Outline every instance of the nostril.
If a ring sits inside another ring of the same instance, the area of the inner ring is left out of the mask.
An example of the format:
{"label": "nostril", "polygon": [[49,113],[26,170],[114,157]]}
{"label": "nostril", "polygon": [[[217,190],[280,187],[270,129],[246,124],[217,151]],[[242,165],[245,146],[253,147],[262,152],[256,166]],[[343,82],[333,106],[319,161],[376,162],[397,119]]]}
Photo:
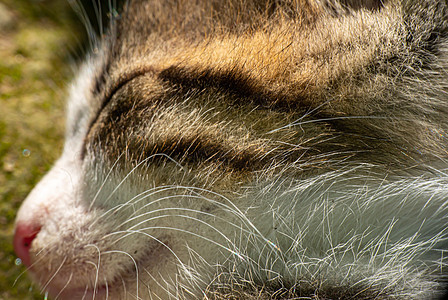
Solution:
{"label": "nostril", "polygon": [[35,225],[19,223],[16,226],[13,243],[14,249],[17,255],[22,261],[25,266],[28,267],[31,265],[30,250],[32,242],[40,231],[40,227]]}

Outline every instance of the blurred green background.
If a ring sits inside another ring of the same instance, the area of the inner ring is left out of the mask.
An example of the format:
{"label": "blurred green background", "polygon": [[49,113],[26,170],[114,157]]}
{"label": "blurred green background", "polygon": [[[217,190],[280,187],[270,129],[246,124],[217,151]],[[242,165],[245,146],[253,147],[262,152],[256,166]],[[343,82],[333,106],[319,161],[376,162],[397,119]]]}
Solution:
{"label": "blurred green background", "polygon": [[85,29],[66,0],[0,0],[0,299],[44,299],[44,295],[39,293],[39,288],[30,282],[23,266],[16,266],[12,244],[13,226],[16,213],[22,201],[59,155],[62,149],[64,126],[64,112],[66,91],[75,69],[79,57],[83,57],[82,50],[85,39]]}

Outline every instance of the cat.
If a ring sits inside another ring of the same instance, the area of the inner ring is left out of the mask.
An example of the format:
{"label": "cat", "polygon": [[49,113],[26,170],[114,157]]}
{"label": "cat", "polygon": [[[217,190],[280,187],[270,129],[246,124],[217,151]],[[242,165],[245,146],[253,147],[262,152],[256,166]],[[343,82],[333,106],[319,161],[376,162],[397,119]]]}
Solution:
{"label": "cat", "polygon": [[66,140],[61,158],[28,196],[17,214],[14,249],[41,290],[55,299],[437,299],[442,296],[447,281],[448,221],[447,129],[448,125],[448,9],[446,1],[392,0],[388,1],[250,0],[152,0],[144,1],[130,0],[111,23],[111,27],[80,67],[68,98]]}

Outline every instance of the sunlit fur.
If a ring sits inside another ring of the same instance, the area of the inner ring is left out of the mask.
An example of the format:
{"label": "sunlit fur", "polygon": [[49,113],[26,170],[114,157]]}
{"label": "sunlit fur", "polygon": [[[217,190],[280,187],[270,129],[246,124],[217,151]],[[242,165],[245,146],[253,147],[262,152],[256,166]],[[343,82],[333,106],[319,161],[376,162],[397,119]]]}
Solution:
{"label": "sunlit fur", "polygon": [[100,39],[92,42],[93,50],[81,67],[70,94],[65,148],[59,161],[31,193],[18,213],[17,224],[41,228],[31,247],[30,273],[43,291],[58,299],[288,299],[435,299],[443,294],[448,274],[448,167],[447,163],[448,97],[448,9],[445,1],[320,1],[316,0],[266,1],[257,0],[165,1],[129,1]]}

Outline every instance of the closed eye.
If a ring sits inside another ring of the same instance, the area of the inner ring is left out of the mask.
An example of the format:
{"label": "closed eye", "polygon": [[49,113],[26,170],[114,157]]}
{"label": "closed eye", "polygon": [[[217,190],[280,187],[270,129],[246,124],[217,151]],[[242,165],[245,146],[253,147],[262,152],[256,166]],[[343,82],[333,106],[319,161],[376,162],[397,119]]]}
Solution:
{"label": "closed eye", "polygon": [[150,73],[155,73],[155,69],[149,66],[147,67],[143,67],[136,69],[134,69],[129,72],[125,72],[121,73],[118,79],[108,88],[103,92],[104,96],[102,98],[104,99],[94,118],[92,120],[88,127],[88,129],[84,139],[81,155],[81,159],[84,159],[86,152],[86,142],[91,132],[93,126],[97,121],[101,113],[108,104],[117,91],[121,89],[125,84],[136,78],[144,75]]}

